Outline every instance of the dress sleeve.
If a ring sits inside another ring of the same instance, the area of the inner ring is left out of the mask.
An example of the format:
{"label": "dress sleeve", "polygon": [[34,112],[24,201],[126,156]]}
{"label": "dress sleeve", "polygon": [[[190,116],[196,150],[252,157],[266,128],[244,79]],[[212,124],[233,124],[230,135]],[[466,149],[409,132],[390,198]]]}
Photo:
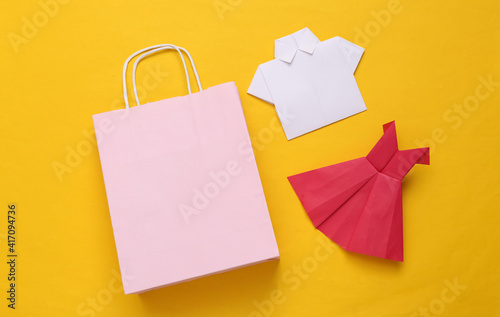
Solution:
{"label": "dress sleeve", "polygon": [[259,66],[248,89],[247,93],[248,93],[267,102],[271,104],[275,104],[274,103],[266,83],[260,66]]}
{"label": "dress sleeve", "polygon": [[340,45],[350,65],[353,72],[354,73],[364,52],[364,48],[361,47],[340,37],[339,38]]}

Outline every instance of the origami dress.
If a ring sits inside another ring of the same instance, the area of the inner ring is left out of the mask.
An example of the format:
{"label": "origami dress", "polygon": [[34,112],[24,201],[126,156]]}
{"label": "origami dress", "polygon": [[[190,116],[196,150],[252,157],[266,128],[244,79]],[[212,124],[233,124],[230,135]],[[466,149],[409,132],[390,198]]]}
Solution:
{"label": "origami dress", "polygon": [[289,181],[314,225],[327,236],[346,250],[403,262],[402,194],[402,186],[401,181],[404,177],[415,164],[429,164],[429,148],[423,148],[399,151],[397,143],[396,131],[394,121],[384,125],[384,134],[367,156],[288,177]]}

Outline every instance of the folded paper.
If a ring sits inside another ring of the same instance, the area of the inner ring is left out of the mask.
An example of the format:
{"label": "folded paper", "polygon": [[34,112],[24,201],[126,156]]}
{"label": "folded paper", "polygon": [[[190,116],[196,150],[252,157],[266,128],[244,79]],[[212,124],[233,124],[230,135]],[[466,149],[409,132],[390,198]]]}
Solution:
{"label": "folded paper", "polygon": [[357,159],[325,167],[288,177],[289,181],[315,227],[343,248],[350,251],[403,262],[402,188],[401,180],[415,164],[429,164],[429,148],[421,148],[409,150],[398,150],[395,123],[391,122],[384,125],[384,134],[367,156]]}
{"label": "folded paper", "polygon": [[[93,115],[96,135],[101,135],[97,142],[125,294],[139,293],[156,288],[279,258],[279,254],[251,144],[237,88],[233,81],[202,90],[198,76],[190,55],[183,48],[165,44],[151,47],[133,54],[124,65],[124,88],[126,67],[131,58],[141,52],[148,51],[136,59],[133,70],[143,57],[163,49],[175,49],[180,53],[187,75],[187,71],[181,51],[189,56],[200,91],[182,96],[139,105],[134,79],[134,91],[138,106],[130,108],[126,99],[126,108]],[[96,132],[104,127],[106,133]]]}
{"label": "folded paper", "polygon": [[248,93],[274,105],[288,140],[292,139],[309,132],[366,110],[366,107],[354,77],[354,73],[362,56],[364,49],[338,36],[321,42],[307,27],[299,31],[275,41],[275,59],[259,65],[249,88]]}

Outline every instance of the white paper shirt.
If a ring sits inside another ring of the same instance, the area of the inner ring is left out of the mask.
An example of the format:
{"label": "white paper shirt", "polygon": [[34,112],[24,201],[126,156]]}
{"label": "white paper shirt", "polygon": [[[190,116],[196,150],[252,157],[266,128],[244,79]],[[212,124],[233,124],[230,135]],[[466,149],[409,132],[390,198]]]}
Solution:
{"label": "white paper shirt", "polygon": [[274,105],[288,140],[292,139],[332,123],[366,110],[366,107],[354,77],[354,73],[363,53],[364,49],[338,36],[321,42],[309,29],[306,28],[275,41],[275,59],[262,64],[258,68],[249,88],[248,93]]}

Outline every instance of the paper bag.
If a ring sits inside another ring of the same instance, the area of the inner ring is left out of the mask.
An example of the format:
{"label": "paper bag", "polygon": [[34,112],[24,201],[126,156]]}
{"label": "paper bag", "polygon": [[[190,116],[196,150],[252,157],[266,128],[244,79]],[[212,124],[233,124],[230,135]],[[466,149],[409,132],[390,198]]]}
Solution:
{"label": "paper bag", "polygon": [[[101,164],[125,294],[137,293],[279,258],[279,254],[237,88],[234,82],[225,83],[203,90],[190,54],[183,48],[165,44],[150,47],[136,52],[127,59],[124,66],[124,93],[126,108],[93,115]],[[174,48],[180,55],[187,75],[189,95],[139,105],[135,83],[135,70],[139,61],[150,54]],[[138,106],[129,109],[125,76],[128,64],[133,57],[143,53],[134,63],[134,92]],[[191,93],[188,73],[182,52],[189,57],[200,91]]]}

